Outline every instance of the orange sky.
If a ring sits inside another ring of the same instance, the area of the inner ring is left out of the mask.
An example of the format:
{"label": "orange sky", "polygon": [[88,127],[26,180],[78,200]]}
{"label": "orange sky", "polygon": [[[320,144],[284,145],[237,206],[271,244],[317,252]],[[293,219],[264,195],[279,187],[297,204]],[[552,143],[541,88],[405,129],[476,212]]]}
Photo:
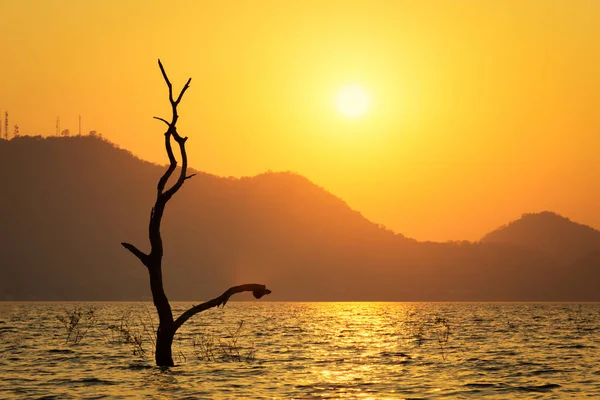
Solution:
{"label": "orange sky", "polygon": [[[268,170],[294,170],[339,196],[370,219],[418,240],[477,239],[488,231],[527,212],[551,210],[600,229],[600,45],[600,0],[485,1],[481,0],[347,1],[160,1],[0,0],[0,111],[9,110],[10,125],[19,124],[21,133],[54,135],[57,115],[63,127],[76,134],[78,115],[82,115],[82,132],[95,129],[112,141],[151,161],[166,163],[162,141],[163,125],[152,119],[152,115],[169,116],[166,90],[155,61],[160,57],[177,87],[191,75],[193,83],[180,106],[180,131],[187,136],[191,166],[221,176],[250,176]],[[360,84],[370,92],[373,102],[366,116],[350,119],[337,113],[334,99],[338,91],[348,84]]]}

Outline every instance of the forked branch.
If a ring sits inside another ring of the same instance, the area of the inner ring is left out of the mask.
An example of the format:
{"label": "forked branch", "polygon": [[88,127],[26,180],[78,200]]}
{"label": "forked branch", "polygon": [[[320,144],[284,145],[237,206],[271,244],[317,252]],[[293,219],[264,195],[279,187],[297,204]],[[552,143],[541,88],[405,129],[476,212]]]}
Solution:
{"label": "forked branch", "polygon": [[[172,120],[169,125],[169,129],[176,139],[180,138],[176,131],[175,126],[178,118],[177,110],[177,106],[181,100],[184,94],[190,86],[191,78],[189,78],[184,86],[180,92],[176,100],[173,99],[173,88],[171,83],[161,62],[160,59],[158,61],[161,72],[164,78],[169,90],[169,98],[172,108]],[[156,118],[161,120],[165,121],[160,118]]]}
{"label": "forked branch", "polygon": [[172,110],[172,117],[170,122],[163,118],[159,117],[153,117],[163,122],[168,126],[165,136],[165,146],[169,160],[169,166],[159,181],[157,187],[157,202],[163,194],[167,182],[177,166],[177,161],[174,155],[171,144],[171,135],[179,145],[181,151],[182,161],[182,174],[172,188],[168,191],[172,192],[166,197],[165,202],[181,187],[185,178],[185,171],[187,167],[187,156],[185,150],[185,142],[187,138],[182,137],[178,134],[176,126],[178,116],[177,107],[184,94],[190,86],[191,78],[189,78],[179,94],[176,100],[173,99],[173,87],[163,66],[159,58],[158,62],[160,69],[169,91],[169,99]]}
{"label": "forked branch", "polygon": [[[172,117],[170,122],[163,118],[153,117],[163,122],[169,127],[165,133],[165,147],[169,160],[169,165],[167,169],[160,179],[157,185],[157,198],[151,216],[149,228],[149,236],[151,244],[151,256],[162,258],[162,240],[160,236],[160,229],[161,221],[165,206],[170,199],[181,187],[187,178],[187,155],[185,147],[186,137],[182,137],[178,134],[176,125],[178,118],[177,106],[190,85],[191,79],[190,77],[180,92],[176,100],[173,99],[173,87],[160,60],[158,60],[160,69],[169,91],[169,99],[172,109]],[[181,168],[181,172],[177,180],[172,187],[167,190],[165,188],[169,179],[177,167],[177,160],[172,150],[171,137],[177,142],[180,151],[182,164]]]}

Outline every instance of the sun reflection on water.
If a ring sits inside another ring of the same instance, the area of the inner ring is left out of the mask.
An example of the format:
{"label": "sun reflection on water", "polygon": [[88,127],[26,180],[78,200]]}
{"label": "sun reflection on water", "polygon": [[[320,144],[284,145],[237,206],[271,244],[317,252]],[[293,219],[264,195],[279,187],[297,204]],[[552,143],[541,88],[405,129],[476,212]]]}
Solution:
{"label": "sun reflection on water", "polygon": [[[57,318],[65,304],[0,303],[0,373],[4,377],[0,387],[0,398],[41,397],[49,393],[58,397],[82,397],[92,392],[106,397],[187,398],[405,398],[460,397],[515,398],[533,393],[550,393],[556,396],[600,395],[600,384],[589,377],[599,376],[600,305],[476,304],[362,303],[231,303],[226,307],[203,314],[183,329],[176,341],[176,352],[181,353],[177,367],[166,371],[154,367],[152,353],[134,355],[128,345],[112,342],[100,328],[103,324],[118,320],[124,311],[145,312],[139,304],[97,304],[99,325],[77,345],[65,344],[63,328]],[[210,328],[215,335],[225,335],[243,319],[245,328],[238,341],[242,349],[255,348],[256,356],[252,362],[204,361],[194,356],[193,338]],[[175,312],[189,305],[175,303]]]}

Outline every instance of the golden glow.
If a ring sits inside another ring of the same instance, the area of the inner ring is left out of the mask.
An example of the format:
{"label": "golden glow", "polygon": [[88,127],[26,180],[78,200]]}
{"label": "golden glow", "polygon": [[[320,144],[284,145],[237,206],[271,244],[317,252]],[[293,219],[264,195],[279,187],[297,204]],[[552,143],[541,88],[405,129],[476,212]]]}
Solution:
{"label": "golden glow", "polygon": [[[207,2],[183,0],[177,2],[117,1],[79,1],[2,0],[0,38],[4,38],[0,66],[0,112],[9,111],[10,125],[18,124],[22,133],[53,135],[58,115],[62,126],[76,133],[80,114],[84,133],[93,129],[137,155],[154,162],[165,163],[161,124],[151,116],[167,117],[170,111],[156,59],[160,56],[177,89],[191,76],[193,80],[180,109],[179,130],[187,136],[190,165],[219,176],[250,176],[270,169],[296,171],[344,200],[367,218],[414,238],[425,240],[477,239],[490,230],[524,213],[549,209],[600,229],[600,163],[596,162],[600,141],[600,0],[417,1],[278,1],[272,0]],[[365,84],[373,102],[362,117],[348,118],[336,111],[336,94],[350,82]]]}
{"label": "golden glow", "polygon": [[367,110],[370,103],[370,99],[368,94],[361,86],[353,85],[344,88],[340,91],[337,97],[337,109],[343,114],[350,117],[357,117],[363,115]]}

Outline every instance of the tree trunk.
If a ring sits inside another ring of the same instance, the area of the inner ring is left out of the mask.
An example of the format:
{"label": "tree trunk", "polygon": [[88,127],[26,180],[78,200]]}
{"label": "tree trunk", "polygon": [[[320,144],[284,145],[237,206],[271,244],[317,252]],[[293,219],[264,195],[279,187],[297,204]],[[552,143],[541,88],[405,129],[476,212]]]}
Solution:
{"label": "tree trunk", "polygon": [[172,326],[166,327],[161,324],[160,323],[157,332],[155,354],[155,361],[157,366],[161,366],[170,367],[174,366],[172,355],[172,345],[174,337],[175,332]]}
{"label": "tree trunk", "polygon": [[175,334],[174,323],[171,307],[163,288],[161,268],[161,263],[159,259],[158,262],[149,266],[150,284],[151,290],[153,297],[153,301],[159,317],[159,323],[156,336],[156,341],[155,358],[157,366],[174,366],[171,349],[174,335]]}
{"label": "tree trunk", "polygon": [[[251,291],[256,299],[272,292],[263,285],[255,284],[247,284],[230,288],[219,297],[191,308],[174,320],[171,307],[163,287],[162,270],[163,245],[160,230],[161,222],[166,204],[181,187],[186,180],[196,175],[194,174],[187,176],[187,156],[185,146],[187,138],[179,135],[176,126],[178,118],[177,107],[190,83],[192,78],[187,81],[176,100],[173,96],[172,85],[159,59],[159,67],[169,89],[169,98],[172,110],[172,118],[170,122],[162,118],[153,117],[167,124],[168,128],[165,134],[165,147],[170,163],[157,185],[157,197],[154,206],[151,211],[149,227],[150,253],[146,254],[130,243],[122,242],[123,246],[138,258],[148,269],[150,281],[150,286],[154,304],[159,317],[159,324],[156,339],[155,360],[157,366],[170,367],[174,366],[172,355],[172,345],[175,334],[181,325],[194,315],[207,309],[221,305],[224,306],[233,294],[245,291]],[[166,185],[177,166],[177,161],[173,152],[171,142],[172,138],[177,144],[180,151],[182,164],[180,173],[176,181],[169,189],[165,190]]]}

